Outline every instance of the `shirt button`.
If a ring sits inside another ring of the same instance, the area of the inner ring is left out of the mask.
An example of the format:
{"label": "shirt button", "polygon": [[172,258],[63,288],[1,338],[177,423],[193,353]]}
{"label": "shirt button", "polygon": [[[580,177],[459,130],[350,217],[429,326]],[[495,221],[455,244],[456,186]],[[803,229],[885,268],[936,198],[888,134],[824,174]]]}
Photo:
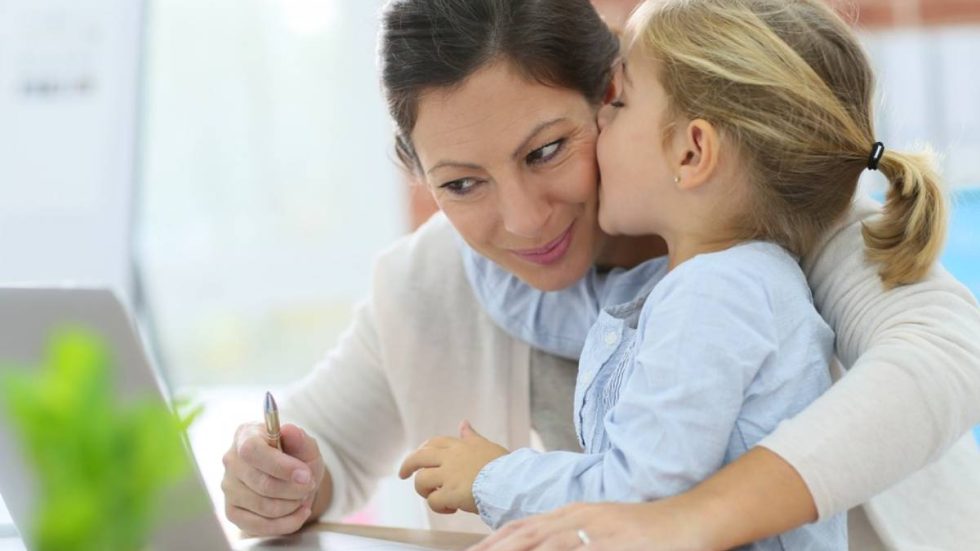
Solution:
{"label": "shirt button", "polygon": [[604,339],[606,344],[610,346],[615,345],[618,341],[619,337],[617,333],[612,331],[610,331],[605,334]]}

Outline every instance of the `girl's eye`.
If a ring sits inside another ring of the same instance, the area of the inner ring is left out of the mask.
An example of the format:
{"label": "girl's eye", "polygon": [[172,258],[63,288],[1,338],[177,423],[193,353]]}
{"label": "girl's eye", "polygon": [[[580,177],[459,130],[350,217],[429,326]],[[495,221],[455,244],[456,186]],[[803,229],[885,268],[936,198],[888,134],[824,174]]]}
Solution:
{"label": "girl's eye", "polygon": [[561,149],[566,140],[560,139],[546,145],[529,153],[526,158],[527,163],[531,165],[545,163],[554,158]]}
{"label": "girl's eye", "polygon": [[625,103],[622,101],[618,99],[617,99],[610,102],[609,105],[614,108],[619,109],[625,107]]}
{"label": "girl's eye", "polygon": [[465,195],[478,185],[478,181],[471,178],[466,178],[462,179],[456,180],[444,184],[440,187],[454,194],[461,195]]}

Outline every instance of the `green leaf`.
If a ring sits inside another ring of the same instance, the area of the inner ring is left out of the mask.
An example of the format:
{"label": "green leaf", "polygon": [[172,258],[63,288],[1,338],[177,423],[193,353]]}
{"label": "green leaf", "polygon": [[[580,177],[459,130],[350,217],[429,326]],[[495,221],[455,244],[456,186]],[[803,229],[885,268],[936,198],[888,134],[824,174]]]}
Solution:
{"label": "green leaf", "polygon": [[161,495],[186,476],[190,469],[185,450],[184,432],[201,410],[200,406],[180,417],[163,403],[151,398],[122,403],[112,384],[114,371],[111,355],[103,340],[91,332],[76,327],[57,330],[51,338],[44,363],[33,371],[0,366],[0,404],[6,411],[29,464],[34,466],[39,488],[38,509],[29,539],[42,551],[132,550],[142,548],[161,512],[155,509]]}

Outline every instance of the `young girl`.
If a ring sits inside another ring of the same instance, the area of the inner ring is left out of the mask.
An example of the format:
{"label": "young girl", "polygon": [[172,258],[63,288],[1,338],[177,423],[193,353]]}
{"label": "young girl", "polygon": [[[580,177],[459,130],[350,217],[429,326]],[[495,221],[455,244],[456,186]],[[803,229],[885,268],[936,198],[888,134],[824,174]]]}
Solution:
{"label": "young girl", "polygon": [[[669,256],[626,272],[595,273],[578,286],[555,293],[538,292],[469,250],[465,262],[475,289],[500,326],[539,347],[562,353],[584,340],[575,392],[574,423],[584,453],[506,450],[480,437],[464,422],[460,438],[431,439],[403,463],[402,476],[418,471],[416,487],[436,511],[477,511],[490,526],[578,501],[634,501],[656,499],[682,492],[746,451],[828,387],[833,335],[815,310],[798,261],[848,208],[863,169],[880,170],[892,183],[883,217],[864,229],[868,260],[877,263],[884,287],[918,281],[935,262],[944,235],[945,213],[937,179],[926,157],[887,152],[874,136],[872,110],[873,77],[866,58],[849,28],[819,0],[648,0],[632,18],[624,45],[626,57],[616,80],[623,91],[601,114],[598,156],[602,174],[599,223],[608,234],[661,235],[668,244]],[[757,544],[758,548],[846,548],[845,520],[839,516]]]}

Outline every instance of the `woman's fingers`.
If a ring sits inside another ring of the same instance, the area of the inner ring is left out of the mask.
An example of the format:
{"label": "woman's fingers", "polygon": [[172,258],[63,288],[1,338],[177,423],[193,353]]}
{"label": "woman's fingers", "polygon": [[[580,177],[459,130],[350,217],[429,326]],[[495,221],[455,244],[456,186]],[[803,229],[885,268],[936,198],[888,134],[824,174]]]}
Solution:
{"label": "woman's fingers", "polygon": [[[276,535],[295,532],[309,516],[313,495],[316,484],[306,464],[273,448],[258,435],[257,428],[258,424],[252,423],[240,426],[232,445],[223,458],[225,470],[221,486],[225,496],[226,516],[242,530],[257,535]],[[299,483],[294,480],[295,473],[306,471],[305,483]]]}
{"label": "woman's fingers", "polygon": [[238,442],[237,449],[238,456],[248,465],[274,478],[307,486],[312,477],[309,466],[303,461],[269,445],[264,436],[253,435]]}
{"label": "woman's fingers", "polygon": [[225,495],[226,502],[268,519],[272,519],[291,515],[301,508],[304,504],[309,506],[310,500],[287,500],[264,497],[257,494],[247,487],[239,480],[233,477],[225,477],[222,482],[221,487]]}
{"label": "woman's fingers", "polygon": [[578,534],[578,530],[566,529],[550,535],[537,545],[531,548],[534,551],[591,551],[591,545],[588,549]]}
{"label": "woman's fingers", "polygon": [[588,520],[586,506],[575,504],[552,512],[512,522],[504,526],[469,551],[522,551],[552,549],[575,549],[582,543],[578,536],[578,530],[586,527]]}
{"label": "woman's fingers", "polygon": [[270,519],[261,516],[234,505],[226,504],[226,517],[248,535],[257,537],[264,536],[273,536],[293,533],[300,529],[311,514],[309,507],[302,507],[288,516]]}
{"label": "woman's fingers", "polygon": [[[669,551],[705,547],[684,535],[687,528],[678,525],[676,509],[665,507],[662,502],[627,504],[615,503],[587,504],[574,504],[547,514],[532,517],[506,526],[476,546],[470,551]],[[585,533],[584,538],[580,535],[580,530]]]}
{"label": "woman's fingers", "polygon": [[541,521],[538,517],[514,521],[505,525],[468,551],[523,551],[531,548],[539,542],[541,534],[532,529]]}
{"label": "woman's fingers", "polygon": [[248,423],[239,427],[236,433],[234,443],[223,458],[226,471],[230,471],[255,492],[267,497],[283,499],[301,499],[316,489],[317,482],[308,464],[269,445],[265,438],[264,426],[257,423]]}
{"label": "woman's fingers", "polygon": [[303,484],[299,484],[278,479],[247,465],[238,471],[238,479],[247,487],[260,496],[268,498],[291,500],[304,500],[313,492],[313,481]]}

